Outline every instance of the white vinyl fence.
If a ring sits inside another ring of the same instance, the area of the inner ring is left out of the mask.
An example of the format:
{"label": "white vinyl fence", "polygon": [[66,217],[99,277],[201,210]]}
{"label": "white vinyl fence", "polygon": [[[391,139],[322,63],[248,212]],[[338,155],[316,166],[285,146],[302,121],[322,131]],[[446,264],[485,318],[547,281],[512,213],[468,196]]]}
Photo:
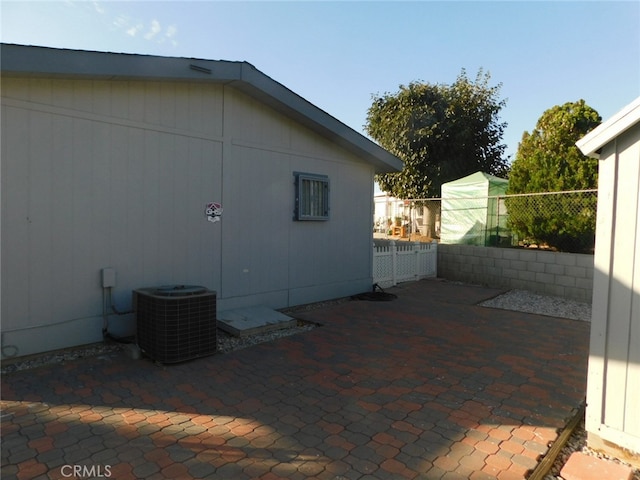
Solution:
{"label": "white vinyl fence", "polygon": [[394,286],[401,282],[413,281],[437,276],[437,243],[402,242],[391,241],[374,243],[373,262],[373,281],[383,288]]}

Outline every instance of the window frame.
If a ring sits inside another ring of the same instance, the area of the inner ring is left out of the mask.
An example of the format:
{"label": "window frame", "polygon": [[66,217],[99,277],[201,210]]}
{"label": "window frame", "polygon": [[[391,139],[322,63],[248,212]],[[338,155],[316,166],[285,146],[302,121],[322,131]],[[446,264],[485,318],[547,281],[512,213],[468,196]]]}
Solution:
{"label": "window frame", "polygon": [[[295,179],[295,194],[294,221],[328,221],[330,218],[330,181],[328,175],[315,174],[300,172],[293,172]],[[307,191],[319,187],[321,191]]]}

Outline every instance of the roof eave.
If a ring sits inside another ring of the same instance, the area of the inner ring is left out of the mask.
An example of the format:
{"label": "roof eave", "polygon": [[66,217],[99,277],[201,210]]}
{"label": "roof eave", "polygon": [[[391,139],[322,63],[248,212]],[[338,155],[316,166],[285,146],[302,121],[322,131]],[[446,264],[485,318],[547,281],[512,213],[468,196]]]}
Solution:
{"label": "roof eave", "polygon": [[260,71],[248,63],[243,63],[240,81],[230,83],[233,87],[257,99],[298,122],[316,131],[329,140],[364,159],[375,167],[376,173],[387,173],[402,170],[404,165],[401,160],[326,112]]}
{"label": "roof eave", "polygon": [[219,61],[172,57],[166,57],[121,53],[114,53],[7,44],[2,44],[2,59],[1,66],[3,75],[43,75],[55,77],[155,80],[177,80],[227,82],[240,77],[243,62]]}
{"label": "roof eave", "polygon": [[599,159],[601,150],[605,145],[640,121],[640,96],[636,99],[603,123],[576,142],[576,145],[584,155],[594,158]]}
{"label": "roof eave", "polygon": [[100,52],[2,44],[2,75],[43,75],[59,77],[74,77],[120,79],[202,81],[227,84],[261,101],[283,114],[312,129],[331,141],[373,165],[376,173],[394,172],[403,169],[403,162],[398,158],[362,135],[260,71],[247,62],[238,62]]}

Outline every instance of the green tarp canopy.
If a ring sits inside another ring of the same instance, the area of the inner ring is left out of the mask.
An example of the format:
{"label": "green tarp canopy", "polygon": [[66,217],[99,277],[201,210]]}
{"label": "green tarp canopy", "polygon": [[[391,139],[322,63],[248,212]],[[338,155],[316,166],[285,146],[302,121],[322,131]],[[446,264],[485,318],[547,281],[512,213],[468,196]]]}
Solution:
{"label": "green tarp canopy", "polygon": [[477,172],[468,176],[443,184],[441,188],[442,203],[441,208],[441,230],[440,239],[441,243],[479,245],[496,245],[510,238],[510,234],[506,228],[507,214],[503,199],[495,198],[505,195],[509,181],[483,172]]}

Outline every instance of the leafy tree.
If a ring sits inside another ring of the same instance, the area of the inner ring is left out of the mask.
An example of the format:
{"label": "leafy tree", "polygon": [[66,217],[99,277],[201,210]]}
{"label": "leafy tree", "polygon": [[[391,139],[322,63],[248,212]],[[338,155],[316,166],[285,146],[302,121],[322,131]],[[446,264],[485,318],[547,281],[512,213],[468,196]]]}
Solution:
{"label": "leafy tree", "polygon": [[376,179],[382,190],[398,198],[418,198],[439,197],[441,184],[480,171],[503,176],[508,172],[508,165],[503,156],[506,145],[500,143],[506,123],[499,122],[498,114],[506,102],[498,98],[501,85],[489,87],[490,75],[479,70],[475,82],[469,81],[464,69],[452,85],[413,82],[406,86],[401,86],[397,93],[374,96],[372,106],[368,109],[366,132],[382,146],[403,160],[405,165],[401,172],[377,175]]}
{"label": "leafy tree", "polygon": [[[601,118],[597,112],[586,104],[583,99],[546,110],[538,121],[533,131],[524,133],[510,172],[508,194],[551,192],[592,189],[597,187],[598,160],[584,156],[575,145],[576,141],[600,124]],[[544,243],[564,251],[586,251],[594,246],[595,220],[597,197],[593,195],[575,194],[558,195],[518,197],[508,198],[509,226],[522,238],[535,243]]]}

